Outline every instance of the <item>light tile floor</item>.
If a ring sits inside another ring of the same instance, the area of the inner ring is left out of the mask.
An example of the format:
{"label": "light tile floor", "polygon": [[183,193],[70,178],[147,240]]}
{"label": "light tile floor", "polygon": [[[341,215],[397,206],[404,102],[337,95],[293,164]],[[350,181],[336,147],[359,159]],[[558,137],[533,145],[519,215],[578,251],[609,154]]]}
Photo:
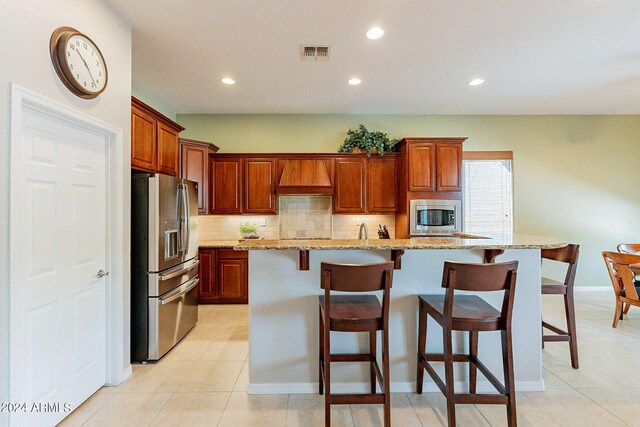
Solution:
{"label": "light tile floor", "polygon": [[[233,427],[252,426],[322,426],[324,422],[323,396],[308,394],[251,396],[246,393],[248,378],[248,318],[246,305],[200,306],[200,321],[187,337],[161,361],[152,365],[134,365],[132,377],[118,387],[104,387],[62,422],[63,426],[229,426]],[[640,426],[637,405],[640,397],[640,310],[632,308],[627,318],[615,330],[611,328],[613,309],[611,292],[583,292],[577,294],[577,313],[581,369],[575,371],[570,365],[567,343],[548,343],[544,352],[544,374],[547,392],[517,393],[517,412],[520,426]],[[392,395],[392,422],[394,426],[446,426],[445,400],[440,393],[413,394],[400,393]],[[334,406],[332,410],[332,426],[381,426],[382,412],[380,405]],[[505,407],[488,405],[457,405],[458,426],[506,426]],[[544,319],[561,326],[565,322],[561,296],[543,296]]]}

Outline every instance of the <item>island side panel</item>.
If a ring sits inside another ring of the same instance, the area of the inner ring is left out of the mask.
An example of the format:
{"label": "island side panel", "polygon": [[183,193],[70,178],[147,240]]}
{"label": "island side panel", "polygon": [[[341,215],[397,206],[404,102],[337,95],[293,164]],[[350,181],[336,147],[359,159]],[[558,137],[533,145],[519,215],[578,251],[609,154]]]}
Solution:
{"label": "island side panel", "polygon": [[[249,293],[250,325],[250,393],[302,393],[317,392],[318,364],[318,296],[321,292],[319,281],[320,262],[367,263],[389,260],[390,251],[344,250],[318,250],[310,252],[310,271],[297,270],[298,251],[250,250]],[[402,270],[395,270],[390,311],[391,390],[395,392],[415,391],[415,379],[417,332],[417,294],[442,293],[441,284],[443,261],[481,262],[482,250],[409,250],[403,257]],[[509,250],[496,261],[519,259],[520,265],[514,313],[514,352],[517,387],[519,391],[542,390],[540,336],[540,250]],[[335,392],[366,392],[368,385],[368,366],[364,364],[332,364],[332,385]],[[501,378],[501,367],[499,333],[481,333],[480,344],[480,358]],[[332,352],[352,352],[367,348],[367,334],[332,333]],[[442,351],[441,329],[437,324],[429,322],[428,351]],[[459,351],[466,351],[467,336],[457,331],[454,338],[455,348]],[[459,387],[466,387],[466,365],[456,366],[456,378]],[[501,304],[500,295],[482,294],[486,299],[497,307]],[[486,382],[479,381],[478,390],[489,389]],[[437,390],[430,380],[426,384],[427,390]]]}

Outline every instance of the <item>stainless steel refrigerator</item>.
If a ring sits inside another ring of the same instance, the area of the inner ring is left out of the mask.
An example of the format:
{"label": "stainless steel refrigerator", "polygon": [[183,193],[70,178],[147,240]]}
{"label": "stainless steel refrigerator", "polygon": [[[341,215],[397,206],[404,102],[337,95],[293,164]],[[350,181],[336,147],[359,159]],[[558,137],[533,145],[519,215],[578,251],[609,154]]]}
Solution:
{"label": "stainless steel refrigerator", "polygon": [[197,186],[195,182],[166,175],[133,172],[132,176],[131,267],[131,362],[157,361],[185,336],[198,320],[197,296],[199,280],[198,271],[198,227]]}

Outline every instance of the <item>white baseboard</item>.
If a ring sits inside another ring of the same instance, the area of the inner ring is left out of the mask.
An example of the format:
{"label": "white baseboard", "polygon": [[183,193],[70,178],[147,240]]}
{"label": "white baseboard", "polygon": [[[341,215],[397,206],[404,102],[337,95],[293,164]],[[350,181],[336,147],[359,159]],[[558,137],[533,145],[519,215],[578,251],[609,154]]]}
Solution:
{"label": "white baseboard", "polygon": [[[248,389],[248,394],[254,395],[267,394],[317,394],[319,389],[318,383],[269,383],[267,384],[249,384]],[[331,387],[332,393],[369,393],[369,383],[332,383]],[[522,381],[516,382],[516,391],[522,392],[545,391],[544,380],[538,381]],[[415,383],[411,382],[393,382],[390,388],[392,393],[414,393],[416,389]],[[493,386],[487,381],[478,381],[477,386],[477,392],[495,392]],[[427,381],[424,385],[424,392],[440,392],[435,383]],[[467,390],[469,385],[465,382],[456,382],[455,390]]]}
{"label": "white baseboard", "polygon": [[[574,286],[574,292],[597,292],[612,291],[612,286]],[[613,296],[613,291],[612,294]]]}

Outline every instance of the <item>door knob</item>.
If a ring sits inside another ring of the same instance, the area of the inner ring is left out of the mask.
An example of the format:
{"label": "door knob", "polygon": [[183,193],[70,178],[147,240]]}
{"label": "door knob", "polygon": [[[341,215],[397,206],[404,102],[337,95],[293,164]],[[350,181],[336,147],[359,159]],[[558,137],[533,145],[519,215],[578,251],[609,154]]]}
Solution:
{"label": "door knob", "polygon": [[109,275],[109,272],[106,272],[102,269],[100,269],[97,274],[97,277],[100,278],[104,277]]}

